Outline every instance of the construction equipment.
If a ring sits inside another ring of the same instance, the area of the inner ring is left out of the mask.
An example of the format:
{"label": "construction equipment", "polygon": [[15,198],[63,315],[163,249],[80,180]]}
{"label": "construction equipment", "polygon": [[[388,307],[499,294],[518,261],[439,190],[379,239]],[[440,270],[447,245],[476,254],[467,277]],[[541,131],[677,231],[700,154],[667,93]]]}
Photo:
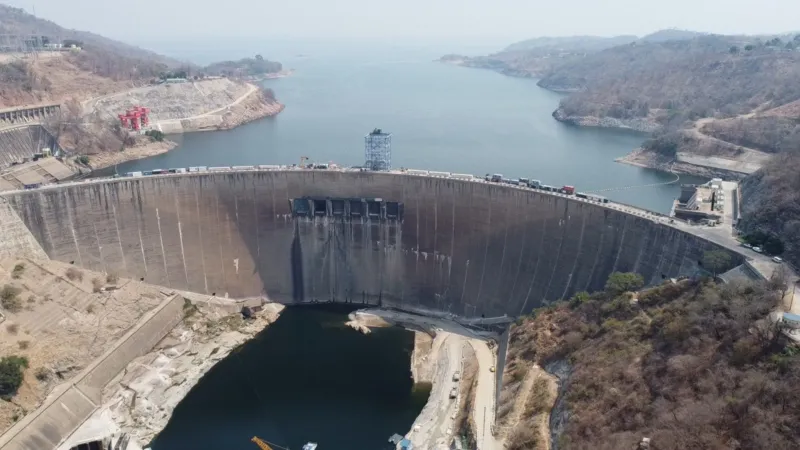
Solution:
{"label": "construction equipment", "polygon": [[304,167],[305,167],[304,163],[310,159],[306,156],[301,156],[300,158],[300,162],[299,167],[303,168]]}
{"label": "construction equipment", "polygon": [[259,438],[255,436],[250,440],[257,445],[258,445],[261,450],[273,450],[266,442]]}

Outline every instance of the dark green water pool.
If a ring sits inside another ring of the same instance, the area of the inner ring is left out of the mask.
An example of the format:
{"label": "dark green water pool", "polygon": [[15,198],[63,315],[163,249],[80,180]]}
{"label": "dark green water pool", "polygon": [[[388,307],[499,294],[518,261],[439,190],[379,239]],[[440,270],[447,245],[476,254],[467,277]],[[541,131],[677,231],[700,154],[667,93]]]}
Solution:
{"label": "dark green water pool", "polygon": [[386,449],[389,435],[407,432],[427,400],[430,388],[415,386],[410,375],[410,359],[414,340],[413,333],[400,328],[378,329],[366,336],[344,325],[352,308],[337,306],[311,306],[286,308],[280,319],[234,353],[214,366],[177,407],[168,425],[153,443],[153,450],[259,450],[249,439],[257,436],[283,447],[300,450],[307,441],[319,443],[318,450]]}

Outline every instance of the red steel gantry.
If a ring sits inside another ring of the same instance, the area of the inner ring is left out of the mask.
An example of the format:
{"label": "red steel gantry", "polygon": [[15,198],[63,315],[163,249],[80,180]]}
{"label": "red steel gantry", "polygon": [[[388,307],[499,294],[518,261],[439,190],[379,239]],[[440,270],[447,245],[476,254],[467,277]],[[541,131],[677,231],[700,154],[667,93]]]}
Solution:
{"label": "red steel gantry", "polygon": [[149,125],[149,120],[148,115],[151,109],[139,106],[134,106],[133,108],[128,110],[123,114],[118,115],[120,122],[123,128],[137,131]]}

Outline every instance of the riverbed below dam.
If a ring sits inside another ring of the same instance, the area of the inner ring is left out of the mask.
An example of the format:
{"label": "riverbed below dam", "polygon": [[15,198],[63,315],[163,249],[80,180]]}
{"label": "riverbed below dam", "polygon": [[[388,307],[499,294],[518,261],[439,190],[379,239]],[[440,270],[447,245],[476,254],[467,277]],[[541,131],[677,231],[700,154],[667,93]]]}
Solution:
{"label": "riverbed below dam", "polygon": [[[5,197],[49,257],[95,270],[114,273],[173,288],[229,297],[265,296],[281,303],[328,301],[438,310],[465,316],[522,315],[545,302],[569,297],[574,292],[602,288],[608,275],[615,271],[636,271],[652,284],[664,278],[696,273],[703,252],[717,245],[653,220],[595,204],[548,193],[487,183],[389,173],[285,170],[281,171],[214,173],[115,179],[15,193]],[[401,205],[402,217],[371,217],[296,216],[292,201],[301,198],[353,199]]]}

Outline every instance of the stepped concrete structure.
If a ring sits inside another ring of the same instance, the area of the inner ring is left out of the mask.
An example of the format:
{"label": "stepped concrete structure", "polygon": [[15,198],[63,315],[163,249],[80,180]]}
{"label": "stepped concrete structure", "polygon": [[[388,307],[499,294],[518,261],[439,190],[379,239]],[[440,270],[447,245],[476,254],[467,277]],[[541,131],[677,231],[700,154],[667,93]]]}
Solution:
{"label": "stepped concrete structure", "polygon": [[48,148],[52,150],[56,150],[56,140],[42,125],[28,125],[26,126],[17,126],[4,129],[0,129],[0,169],[31,159],[35,153],[41,152],[43,148]]}
{"label": "stepped concrete structure", "polygon": [[35,105],[11,108],[4,109],[0,109],[0,126],[31,123],[38,123],[50,116],[60,112],[60,104],[45,104],[43,105]]}
{"label": "stepped concrete structure", "polygon": [[[177,289],[237,298],[264,295],[280,303],[349,302],[453,313],[465,317],[519,316],[546,302],[566,298],[579,291],[601,289],[610,273],[617,271],[638,271],[651,285],[669,277],[697,274],[704,251],[715,249],[729,250],[661,221],[623,211],[612,206],[546,192],[491,183],[395,173],[296,170],[236,171],[119,178],[3,194],[9,206],[50,258]],[[741,264],[743,256],[731,251],[733,265]]]}

